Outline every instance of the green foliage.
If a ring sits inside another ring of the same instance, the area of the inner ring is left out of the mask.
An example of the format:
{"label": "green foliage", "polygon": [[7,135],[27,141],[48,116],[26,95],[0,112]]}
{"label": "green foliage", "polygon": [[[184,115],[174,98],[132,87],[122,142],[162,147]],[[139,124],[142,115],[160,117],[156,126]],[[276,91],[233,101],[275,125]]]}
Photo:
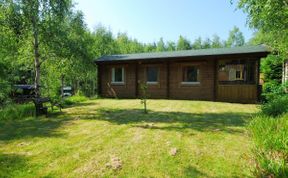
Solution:
{"label": "green foliage", "polygon": [[148,44],[144,44],[144,52],[155,52],[157,48],[157,47],[156,43],[150,43]]}
{"label": "green foliage", "polygon": [[[191,45],[189,40],[180,36],[177,44],[171,41],[165,42],[162,37],[158,42],[145,44],[131,38],[125,33],[118,33],[115,38],[111,30],[100,25],[92,32],[88,30],[85,24],[82,11],[75,11],[70,0],[61,1],[38,1],[1,1],[0,12],[0,73],[0,104],[3,104],[8,98],[12,85],[17,84],[33,84],[35,77],[35,57],[39,57],[40,75],[41,91],[41,95],[53,98],[59,98],[62,85],[62,78],[64,86],[71,86],[75,92],[80,90],[87,96],[92,96],[96,94],[97,71],[93,59],[104,55],[163,51],[169,51],[218,47],[222,46],[219,38],[216,34],[213,39],[207,38],[202,42],[200,37]],[[34,45],[36,37],[39,41],[39,45]],[[35,55],[35,48],[37,47],[39,55]]]}
{"label": "green foliage", "polygon": [[283,59],[279,56],[273,55],[269,55],[269,56],[265,58],[265,59],[261,61],[261,71],[264,75],[264,81],[267,82],[275,82],[279,84],[281,83],[282,79],[282,71]]}
{"label": "green foliage", "polygon": [[288,138],[288,116],[287,114],[277,119],[262,115],[257,116],[249,125],[249,129],[253,139],[254,144],[253,153],[254,158],[256,161],[255,171],[254,172],[256,177],[288,177]]}
{"label": "green foliage", "polygon": [[226,42],[226,47],[230,47],[243,46],[245,44],[245,40],[243,34],[238,27],[234,26],[232,30],[229,32],[229,36]]}
{"label": "green foliage", "polygon": [[35,108],[33,104],[31,103],[27,104],[10,104],[1,109],[0,107],[0,120],[10,120],[25,119],[23,118],[34,116],[35,110]]}
{"label": "green foliage", "polygon": [[[69,86],[76,84],[73,88],[83,90],[82,86],[86,87],[90,84],[89,89],[84,91],[90,95],[94,93],[93,89],[94,85],[92,81],[96,81],[95,66],[93,60],[98,53],[91,49],[98,49],[93,46],[94,38],[87,29],[84,20],[82,12],[73,10],[72,5],[70,0],[64,1],[24,1],[4,1],[1,5],[0,20],[2,25],[0,27],[0,36],[1,40],[0,49],[0,64],[4,63],[6,76],[1,77],[1,83],[12,85],[20,83],[23,84],[32,84],[34,79],[34,74],[35,68],[33,60],[35,47],[34,43],[36,31],[38,35],[37,38],[39,41],[39,54],[41,74],[40,82],[41,84],[41,93],[45,96],[56,98],[60,96],[61,79],[64,75],[64,84]],[[3,92],[4,88],[0,88],[0,94],[3,99],[3,93],[10,93],[9,88],[4,90],[8,92]]]}
{"label": "green foliage", "polygon": [[284,95],[274,95],[272,98],[270,95],[270,100],[267,102],[261,105],[261,109],[262,113],[268,116],[271,116],[276,117],[288,112],[288,95],[286,94],[282,94]]}
{"label": "green foliage", "polygon": [[211,48],[211,40],[208,38],[207,38],[203,41],[202,48],[207,49]]}
{"label": "green foliage", "polygon": [[195,39],[194,43],[192,45],[192,49],[202,49],[202,38],[201,37],[197,37],[199,38]]}
{"label": "green foliage", "polygon": [[177,50],[187,50],[191,49],[190,42],[189,40],[184,37],[180,35],[178,40],[177,43]]}
{"label": "green foliage", "polygon": [[148,88],[148,85],[145,83],[140,83],[141,97],[141,104],[143,104],[144,108],[144,112],[145,114],[148,113],[147,108],[148,90],[147,92]]}
{"label": "green foliage", "polygon": [[157,46],[156,51],[161,52],[162,51],[166,51],[165,43],[164,42],[162,36],[158,42],[157,41]]}
{"label": "green foliage", "polygon": [[287,83],[285,84],[280,84],[274,81],[270,81],[272,82],[268,82],[264,84],[263,93],[264,98],[266,101],[270,101],[274,99],[274,98],[279,96],[280,97],[284,95],[286,95],[285,89],[287,88]]}
{"label": "green foliage", "polygon": [[264,0],[240,0],[238,3],[238,7],[248,14],[248,20],[250,27],[254,28],[262,32],[265,36],[269,36],[269,45],[286,57],[288,56],[288,5],[287,1],[283,0],[272,0],[268,1]]}
{"label": "green foliage", "polygon": [[175,51],[176,50],[176,46],[175,42],[171,41],[168,41],[167,44],[167,51]]}
{"label": "green foliage", "polygon": [[88,98],[80,94],[76,94],[76,95],[69,97],[65,98],[63,102],[64,102],[63,104],[67,106],[75,104],[89,100],[88,99]]}
{"label": "green foliage", "polygon": [[0,78],[0,84],[1,88],[0,93],[0,106],[2,105],[9,100],[9,96],[11,89],[11,87],[9,83],[7,82],[9,81],[6,81]]}
{"label": "green foliage", "polygon": [[118,33],[116,40],[116,49],[118,49],[117,53],[120,54],[137,53],[139,53],[144,52],[144,48],[143,44],[142,44],[135,39],[134,40],[128,37],[129,36],[125,33]]}
{"label": "green foliage", "polygon": [[219,48],[223,47],[223,45],[221,41],[219,36],[215,34],[216,35],[213,35],[211,47],[214,48]]}

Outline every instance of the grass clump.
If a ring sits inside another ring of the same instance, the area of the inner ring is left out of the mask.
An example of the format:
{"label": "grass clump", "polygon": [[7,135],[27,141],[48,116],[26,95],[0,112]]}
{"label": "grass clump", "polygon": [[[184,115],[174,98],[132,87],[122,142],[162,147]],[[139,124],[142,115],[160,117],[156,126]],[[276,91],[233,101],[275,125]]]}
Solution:
{"label": "grass clump", "polygon": [[26,117],[30,117],[34,115],[35,111],[35,108],[33,104],[31,103],[27,103],[29,104],[10,104],[1,109],[0,110],[0,120],[15,119],[21,119]]}
{"label": "grass clump", "polygon": [[249,128],[252,134],[253,141],[255,145],[253,150],[254,158],[256,162],[256,167],[255,172],[256,176],[263,177],[271,176],[274,177],[288,177],[288,114],[283,116],[276,119],[272,117],[261,115],[258,116],[250,123]]}
{"label": "grass clump", "polygon": [[261,109],[264,115],[276,117],[288,112],[288,95],[280,95],[276,97],[275,97],[266,103],[264,103],[261,107]]}
{"label": "grass clump", "polygon": [[67,106],[68,106],[78,103],[85,101],[89,100],[88,99],[86,96],[80,95],[73,95],[75,96],[68,97],[63,100],[63,104]]}

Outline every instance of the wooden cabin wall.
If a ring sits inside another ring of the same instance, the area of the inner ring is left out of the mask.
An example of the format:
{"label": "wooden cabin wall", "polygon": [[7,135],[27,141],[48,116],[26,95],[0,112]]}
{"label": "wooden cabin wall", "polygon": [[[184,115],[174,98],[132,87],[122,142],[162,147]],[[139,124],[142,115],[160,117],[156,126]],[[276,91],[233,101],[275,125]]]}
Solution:
{"label": "wooden cabin wall", "polygon": [[[159,68],[159,80],[157,84],[152,84],[148,85],[148,90],[149,98],[166,99],[168,98],[173,99],[206,100],[213,101],[217,101],[251,103],[256,103],[259,95],[258,90],[258,82],[254,84],[224,85],[219,85],[217,79],[218,72],[217,67],[217,58],[211,58],[207,59],[191,60],[187,59],[183,60],[164,61],[142,62],[136,61],[124,63],[117,63],[101,64],[101,70],[99,70],[100,89],[101,96],[105,97],[126,98],[139,98],[141,95],[140,83],[146,83],[146,66],[155,66]],[[199,67],[199,84],[182,84],[182,72],[183,66],[194,66],[194,65]],[[116,66],[125,68],[125,84],[111,84],[111,73],[112,67],[116,67]],[[258,62],[255,67],[255,77],[257,77],[256,81],[258,81],[259,66]]]}
{"label": "wooden cabin wall", "polygon": [[[170,98],[175,99],[184,99],[205,100],[213,100],[214,96],[214,74],[215,76],[214,66],[215,60],[211,60],[207,61],[203,61],[179,62],[171,62],[170,65],[170,71],[171,75],[170,80]],[[182,84],[182,70],[184,66],[195,66],[199,67],[200,84]]]}
{"label": "wooden cabin wall", "polygon": [[[122,98],[135,98],[136,96],[135,81],[136,83],[135,76],[135,66],[134,66],[130,64],[112,64],[110,65],[102,65],[102,67],[100,75],[101,80],[100,84],[101,96],[105,97]],[[125,75],[124,79],[125,83],[123,84],[114,84],[111,82],[112,80],[111,72],[113,67],[124,67],[124,75]]]}

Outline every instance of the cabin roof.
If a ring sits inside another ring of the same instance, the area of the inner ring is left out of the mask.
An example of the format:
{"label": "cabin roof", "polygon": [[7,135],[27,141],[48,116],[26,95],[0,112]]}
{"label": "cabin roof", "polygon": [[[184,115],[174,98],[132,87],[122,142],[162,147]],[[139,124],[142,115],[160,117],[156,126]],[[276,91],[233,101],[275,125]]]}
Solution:
{"label": "cabin roof", "polygon": [[270,51],[269,47],[265,45],[261,44],[262,45],[248,46],[235,47],[227,48],[212,48],[208,49],[188,50],[175,51],[163,52],[157,52],[143,53],[127,54],[123,54],[113,55],[103,56],[97,59],[96,62],[100,62],[119,61],[142,60],[151,59],[158,59],[173,58],[190,57],[211,56],[233,55],[242,54],[263,54],[267,55]]}

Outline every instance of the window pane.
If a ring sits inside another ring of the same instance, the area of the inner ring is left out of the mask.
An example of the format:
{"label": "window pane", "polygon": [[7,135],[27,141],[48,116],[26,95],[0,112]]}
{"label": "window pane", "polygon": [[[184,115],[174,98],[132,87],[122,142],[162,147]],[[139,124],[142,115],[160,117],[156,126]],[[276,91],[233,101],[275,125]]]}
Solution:
{"label": "window pane", "polygon": [[186,82],[195,82],[199,81],[198,78],[198,71],[197,67],[193,66],[189,66],[191,67],[184,67],[183,70],[183,81]]}
{"label": "window pane", "polygon": [[221,60],[220,62],[219,60],[218,71],[218,77],[219,83],[223,84],[228,83],[226,84],[241,83],[247,83],[251,84],[255,82],[255,61],[245,60]]}
{"label": "window pane", "polygon": [[112,82],[123,82],[124,81],[123,78],[123,73],[124,71],[123,70],[125,69],[121,68],[114,68],[114,81]]}
{"label": "window pane", "polygon": [[157,82],[158,80],[158,68],[156,67],[147,67],[147,82]]}

